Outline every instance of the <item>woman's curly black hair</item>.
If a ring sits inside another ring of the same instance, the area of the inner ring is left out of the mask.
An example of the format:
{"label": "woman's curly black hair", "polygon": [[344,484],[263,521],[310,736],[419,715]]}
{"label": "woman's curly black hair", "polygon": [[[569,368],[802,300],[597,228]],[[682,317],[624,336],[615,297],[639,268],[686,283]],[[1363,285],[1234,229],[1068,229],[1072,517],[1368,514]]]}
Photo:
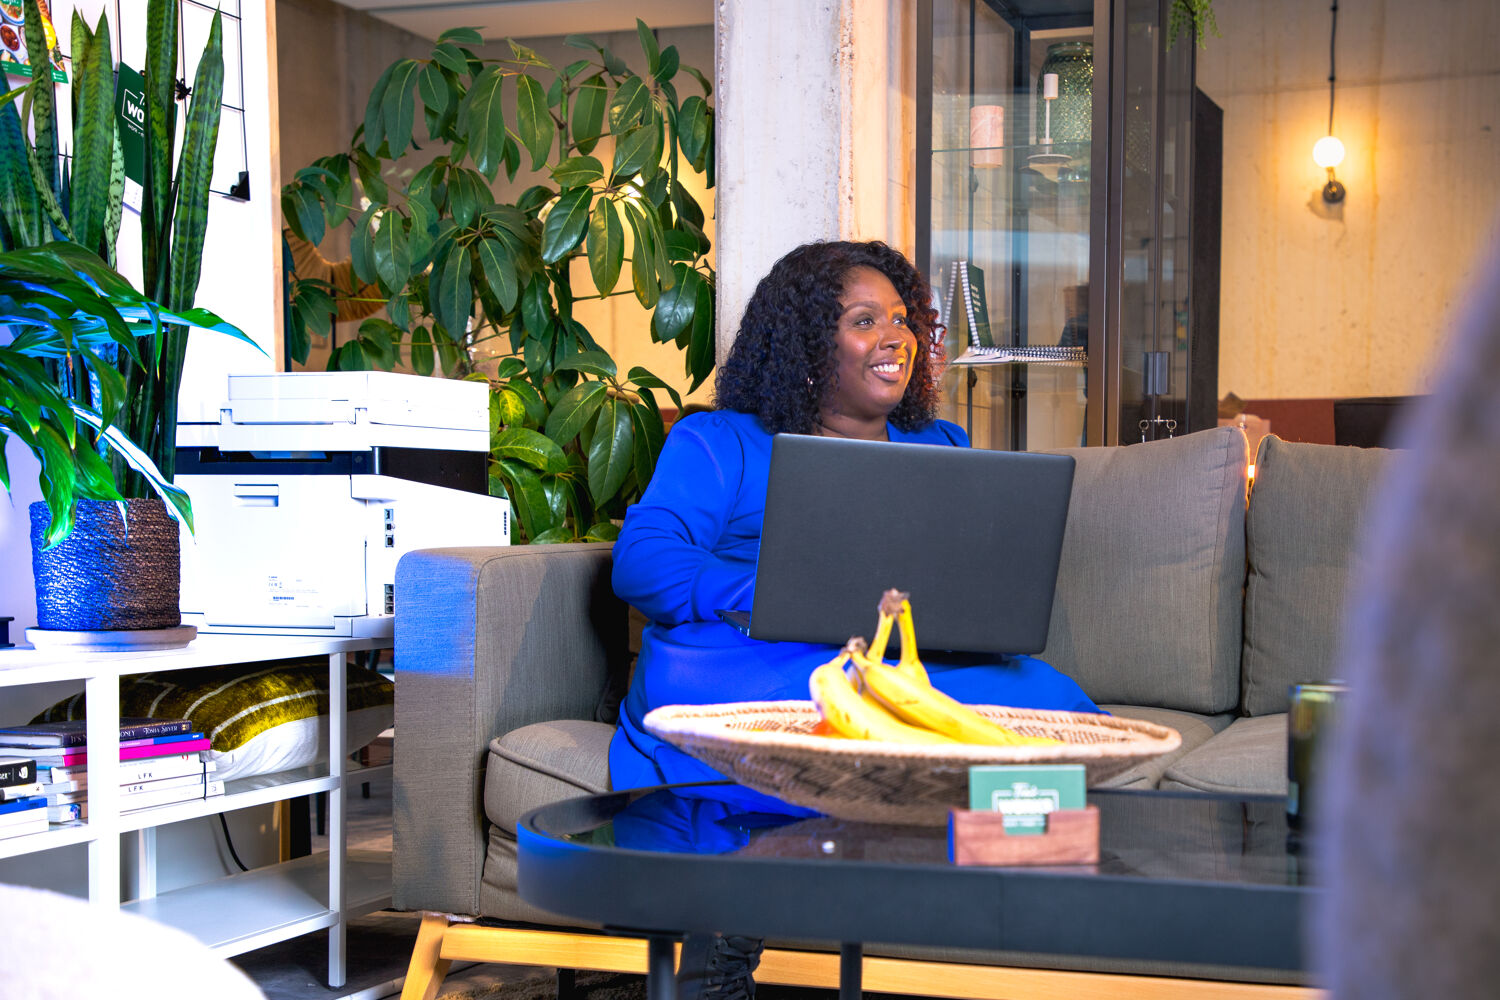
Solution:
{"label": "woman's curly black hair", "polygon": [[905,395],[888,420],[902,431],[917,431],[934,421],[938,399],[934,337],[939,334],[929,283],[905,257],[883,241],[806,243],[780,258],[758,285],[747,306],[729,356],[718,370],[715,398],[716,407],[755,414],[768,432],[814,433],[821,403],[833,389],[836,378],[835,336],[847,274],[856,267],[870,267],[886,275],[906,305],[908,326],[918,339],[912,373]]}

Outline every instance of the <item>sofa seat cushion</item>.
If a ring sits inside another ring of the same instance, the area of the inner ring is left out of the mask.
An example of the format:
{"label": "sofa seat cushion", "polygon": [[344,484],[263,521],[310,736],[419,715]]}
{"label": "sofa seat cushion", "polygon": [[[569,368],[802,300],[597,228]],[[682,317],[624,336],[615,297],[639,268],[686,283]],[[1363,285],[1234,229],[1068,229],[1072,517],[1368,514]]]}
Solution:
{"label": "sofa seat cushion", "polygon": [[1227,728],[1235,719],[1230,713],[1209,716],[1152,707],[1107,704],[1100,707],[1116,716],[1145,721],[1172,728],[1182,736],[1182,743],[1178,749],[1134,766],[1102,783],[1100,787],[1113,788],[1150,789],[1157,787],[1165,771],[1177,760],[1208,741],[1211,737]]}
{"label": "sofa seat cushion", "polygon": [[608,745],[616,727],[592,721],[562,720],[526,725],[489,741],[484,786],[484,807],[488,820],[514,838],[518,820],[533,808],[563,799],[608,791]]}
{"label": "sofa seat cushion", "polygon": [[1287,790],[1287,715],[1282,713],[1235,720],[1229,727],[1194,750],[1180,757],[1167,768],[1160,782],[1160,788],[1231,794],[1243,793],[1285,795]]}
{"label": "sofa seat cushion", "polygon": [[1350,582],[1368,573],[1359,543],[1374,485],[1394,454],[1388,450],[1285,442],[1270,434],[1262,440],[1246,518],[1247,577],[1245,590],[1241,714],[1256,716],[1286,712],[1291,684],[1331,679],[1344,620],[1344,607]]}
{"label": "sofa seat cushion", "polygon": [[1069,449],[1076,465],[1047,644],[1041,658],[1076,681],[1095,702],[1153,706],[1203,714],[1232,712],[1239,703],[1247,445],[1243,430],[1225,427],[1127,447]]}

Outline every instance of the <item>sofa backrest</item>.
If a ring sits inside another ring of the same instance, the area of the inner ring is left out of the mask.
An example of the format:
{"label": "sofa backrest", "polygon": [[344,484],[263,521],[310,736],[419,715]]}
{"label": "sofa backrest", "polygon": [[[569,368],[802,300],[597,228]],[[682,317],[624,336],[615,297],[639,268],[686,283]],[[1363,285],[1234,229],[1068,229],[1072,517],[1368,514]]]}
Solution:
{"label": "sofa backrest", "polygon": [[1350,581],[1363,571],[1364,557],[1358,544],[1374,486],[1393,453],[1385,449],[1286,442],[1270,434],[1261,441],[1247,515],[1247,565],[1242,663],[1242,715],[1257,716],[1287,711],[1290,684],[1331,679],[1344,618],[1344,607]]}
{"label": "sofa backrest", "polygon": [[1232,711],[1239,702],[1242,595],[1245,573],[1245,500],[1248,448],[1242,429],[1224,426],[1161,441],[1119,447],[1067,449],[1077,463],[1048,642],[1042,658],[1077,681],[1096,702],[1160,707],[1209,714]]}

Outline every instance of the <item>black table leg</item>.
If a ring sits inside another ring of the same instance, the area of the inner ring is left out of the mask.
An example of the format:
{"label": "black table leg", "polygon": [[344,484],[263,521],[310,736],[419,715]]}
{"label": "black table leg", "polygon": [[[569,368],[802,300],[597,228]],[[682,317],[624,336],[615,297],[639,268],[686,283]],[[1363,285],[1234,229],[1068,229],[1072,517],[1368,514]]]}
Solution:
{"label": "black table leg", "polygon": [[648,941],[647,1000],[675,1000],[675,971],[674,938],[662,936],[651,936]]}
{"label": "black table leg", "polygon": [[840,977],[839,1000],[860,1000],[862,993],[862,945],[858,942],[845,942],[841,944],[840,957]]}

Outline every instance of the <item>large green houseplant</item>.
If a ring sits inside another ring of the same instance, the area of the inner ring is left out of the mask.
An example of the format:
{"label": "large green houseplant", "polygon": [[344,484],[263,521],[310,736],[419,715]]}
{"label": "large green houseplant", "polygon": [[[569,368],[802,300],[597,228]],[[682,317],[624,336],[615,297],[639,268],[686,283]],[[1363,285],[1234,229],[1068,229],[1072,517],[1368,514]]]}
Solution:
{"label": "large green houseplant", "polygon": [[[249,339],[211,314],[191,309],[199,276],[223,80],[222,29],[217,13],[198,64],[181,149],[176,149],[179,82],[176,78],[179,9],[175,0],[149,0],[145,76],[145,173],[140,226],[144,294],[112,269],[123,210],[124,164],[115,108],[116,79],[108,23],[102,15],[92,30],[75,11],[72,22],[71,143],[60,135],[53,83],[48,73],[37,73],[16,99],[0,100],[0,323],[11,337],[3,353],[7,379],[0,425],[38,455],[44,504],[33,505],[32,522],[39,625],[44,629],[154,629],[177,622],[176,530],[160,500],[191,521],[188,498],[173,486],[177,402],[189,328],[202,325]],[[24,0],[28,50],[46,51],[37,0]],[[92,505],[117,500],[118,515]],[[75,522],[91,525],[83,538],[73,531]]]}
{"label": "large green houseplant", "polygon": [[[354,276],[384,302],[385,314],[364,320],[356,338],[336,347],[328,366],[343,369],[409,367],[417,373],[488,379],[492,389],[491,489],[511,499],[523,536],[534,542],[612,539],[615,520],[648,482],[665,433],[656,390],[682,405],[677,392],[643,367],[624,374],[574,315],[574,303],[585,295],[631,295],[651,314],[652,338],[681,347],[692,389],[706,379],[714,366],[714,271],[708,263],[703,210],[680,181],[686,170],[704,174],[712,187],[713,117],[707,80],[637,21],[648,75],[638,75],[609,49],[578,35],[566,41],[588,55],[560,69],[511,39],[504,58],[483,58],[474,51],[484,40],[470,28],[441,34],[428,59],[398,59],[379,77],[349,148],[299,171],[283,191],[283,212],[294,235],[316,245],[332,227],[351,224]],[[294,360],[306,361],[312,336],[329,336],[338,296],[326,281],[293,280],[290,338]],[[497,202],[491,186],[503,170],[512,182],[525,165],[540,179],[510,202]],[[420,169],[404,169],[419,119],[428,136]],[[678,98],[679,73],[695,78],[704,94]],[[629,260],[629,287],[617,290]]]}

